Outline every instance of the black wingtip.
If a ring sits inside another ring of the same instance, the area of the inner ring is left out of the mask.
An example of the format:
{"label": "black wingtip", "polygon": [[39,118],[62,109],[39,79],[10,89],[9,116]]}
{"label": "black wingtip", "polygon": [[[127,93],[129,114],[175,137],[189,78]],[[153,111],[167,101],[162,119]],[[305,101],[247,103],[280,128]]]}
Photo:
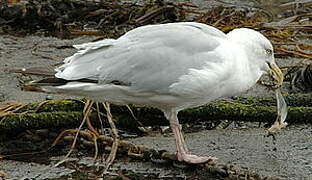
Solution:
{"label": "black wingtip", "polygon": [[53,78],[47,78],[32,82],[33,85],[40,86],[57,86],[64,85],[69,82],[71,81],[69,81],[64,79],[52,77]]}
{"label": "black wingtip", "polygon": [[28,85],[37,87],[44,86],[57,86],[64,85],[69,82],[70,82],[70,81],[63,79],[52,77],[54,78],[47,78],[35,81],[31,81],[25,84]]}
{"label": "black wingtip", "polygon": [[41,87],[48,86],[59,86],[64,85],[70,82],[81,82],[94,83],[98,83],[98,81],[96,80],[86,79],[70,80],[60,79],[62,78],[50,77],[52,78],[47,78],[36,81],[32,81],[24,84],[21,89],[27,91],[33,91],[44,92]]}
{"label": "black wingtip", "polygon": [[20,88],[25,91],[29,91],[44,92],[41,87],[46,86],[56,86],[65,85],[68,81],[63,79],[57,78],[47,78],[36,81],[31,81],[27,83],[23,84],[24,85]]}

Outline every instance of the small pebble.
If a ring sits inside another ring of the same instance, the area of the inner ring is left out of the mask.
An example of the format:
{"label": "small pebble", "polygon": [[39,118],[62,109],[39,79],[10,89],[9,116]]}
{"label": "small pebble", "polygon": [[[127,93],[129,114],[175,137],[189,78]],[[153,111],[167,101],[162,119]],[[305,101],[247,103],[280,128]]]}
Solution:
{"label": "small pebble", "polygon": [[88,147],[94,147],[95,146],[94,142],[88,141],[89,140],[82,139],[82,144],[87,146]]}
{"label": "small pebble", "polygon": [[184,169],[186,169],[190,167],[190,165],[184,162],[177,161],[173,161],[173,166],[177,168]]}
{"label": "small pebble", "polygon": [[45,99],[48,100],[53,100],[55,98],[51,95],[47,95]]}
{"label": "small pebble", "polygon": [[40,129],[35,131],[37,135],[44,137],[47,137],[49,134],[49,130],[47,129]]}
{"label": "small pebble", "polygon": [[169,126],[160,126],[162,134],[163,133],[169,133],[171,129],[170,128]]}
{"label": "small pebble", "polygon": [[0,170],[0,180],[2,180],[6,179],[7,175],[5,172]]}
{"label": "small pebble", "polygon": [[62,138],[66,141],[73,141],[74,139],[74,137],[72,136],[67,135],[69,136],[65,136]]}

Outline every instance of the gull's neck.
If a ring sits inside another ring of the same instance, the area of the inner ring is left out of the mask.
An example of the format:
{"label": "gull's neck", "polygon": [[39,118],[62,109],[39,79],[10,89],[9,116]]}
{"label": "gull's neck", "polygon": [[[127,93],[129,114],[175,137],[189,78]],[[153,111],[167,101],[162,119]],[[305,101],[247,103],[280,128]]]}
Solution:
{"label": "gull's neck", "polygon": [[235,87],[241,91],[245,91],[251,88],[259,80],[263,73],[263,72],[260,67],[261,67],[260,61],[261,60],[257,61],[255,55],[255,51],[258,49],[254,47],[253,46],[248,39],[243,39],[247,37],[237,36],[231,37],[230,35],[229,40],[237,47],[234,50],[236,55],[237,75],[240,79],[237,80],[241,82],[240,87]]}
{"label": "gull's neck", "polygon": [[263,60],[258,57],[257,54],[261,54],[261,50],[254,42],[248,34],[244,34],[244,32],[240,31],[232,31],[227,34],[229,40],[235,44],[244,56],[245,57],[244,62],[244,66],[248,72],[244,72],[247,73],[252,76],[253,81],[257,81],[261,76],[264,72],[261,69],[262,63],[263,65]]}

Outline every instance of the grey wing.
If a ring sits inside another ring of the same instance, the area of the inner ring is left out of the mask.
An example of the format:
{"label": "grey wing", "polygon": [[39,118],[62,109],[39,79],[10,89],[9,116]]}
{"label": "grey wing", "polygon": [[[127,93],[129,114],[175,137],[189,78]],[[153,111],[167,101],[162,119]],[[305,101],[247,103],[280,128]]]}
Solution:
{"label": "grey wing", "polygon": [[220,39],[226,39],[225,34],[213,27],[197,23],[170,23],[172,24],[153,25],[141,27],[133,30],[116,40],[104,40],[98,43],[81,46],[81,50],[75,58],[70,59],[58,70],[57,77],[70,80],[86,78],[99,80],[102,83],[109,83],[115,81],[123,82],[138,90],[143,91],[168,92],[171,85],[178,82],[180,77],[187,74],[192,69],[202,69],[210,63],[222,63],[218,55],[214,50],[220,45]]}

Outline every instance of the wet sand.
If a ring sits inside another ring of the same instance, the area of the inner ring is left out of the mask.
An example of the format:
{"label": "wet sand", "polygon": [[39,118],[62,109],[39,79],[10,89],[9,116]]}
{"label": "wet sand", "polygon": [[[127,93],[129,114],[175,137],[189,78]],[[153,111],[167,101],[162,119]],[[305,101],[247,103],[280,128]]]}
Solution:
{"label": "wet sand", "polygon": [[[195,133],[187,134],[185,136],[191,151],[197,154],[214,156],[218,158],[218,161],[234,164],[244,167],[250,168],[262,175],[279,177],[282,179],[301,179],[308,180],[312,179],[312,127],[307,125],[300,125],[298,126],[292,126],[287,128],[278,135],[275,144],[273,142],[271,136],[270,138],[266,137],[266,132],[264,128],[246,128],[214,130],[203,131]],[[143,144],[156,149],[165,149],[174,152],[175,150],[173,144],[174,140],[173,138],[157,137],[143,137],[132,140],[135,143]]]}

